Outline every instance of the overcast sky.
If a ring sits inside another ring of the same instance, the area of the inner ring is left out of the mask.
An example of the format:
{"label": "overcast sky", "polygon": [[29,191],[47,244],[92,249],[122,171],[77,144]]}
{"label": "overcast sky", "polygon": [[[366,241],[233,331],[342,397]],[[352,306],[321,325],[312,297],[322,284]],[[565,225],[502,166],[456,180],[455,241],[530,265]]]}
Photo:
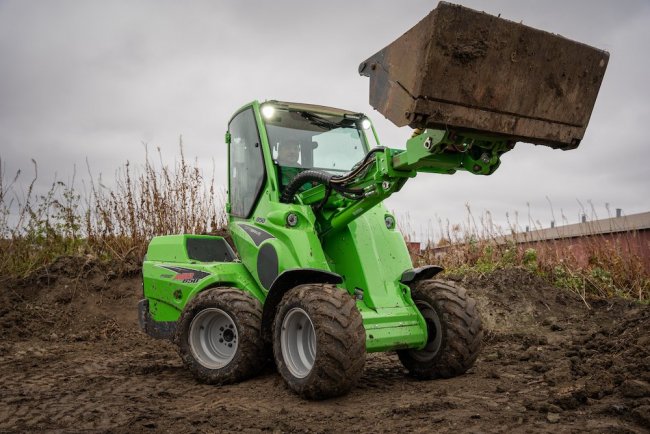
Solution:
{"label": "overcast sky", "polygon": [[[144,160],[143,142],[160,149],[171,162],[178,154],[178,138],[182,134],[187,157],[196,157],[207,171],[215,159],[219,184],[226,183],[226,150],[223,139],[228,119],[237,108],[252,100],[276,99],[329,105],[367,113],[373,120],[384,145],[401,148],[412,130],[394,126],[368,105],[368,79],[357,74],[358,64],[409,29],[437,5],[437,1],[332,1],[258,2],[236,1],[0,1],[0,156],[9,174],[20,168],[29,171],[31,157],[39,161],[40,179],[46,185],[56,172],[61,179],[69,178],[75,165],[83,169],[87,157],[95,173],[110,179],[116,168],[128,160],[137,165]],[[464,5],[562,35],[610,51],[610,61],[585,138],[577,150],[564,152],[522,143],[504,157],[500,169],[489,178],[461,173],[451,176],[421,174],[387,203],[400,216],[409,213],[413,231],[426,232],[430,220],[437,231],[438,220],[463,221],[468,203],[477,216],[489,209],[495,221],[503,223],[517,212],[522,226],[527,224],[529,209],[533,219],[548,227],[551,218],[550,198],[559,224],[561,209],[571,223],[578,221],[581,202],[591,215],[591,202],[599,217],[607,217],[606,203],[629,214],[650,210],[650,141],[647,136],[650,123],[650,1],[461,1]]]}

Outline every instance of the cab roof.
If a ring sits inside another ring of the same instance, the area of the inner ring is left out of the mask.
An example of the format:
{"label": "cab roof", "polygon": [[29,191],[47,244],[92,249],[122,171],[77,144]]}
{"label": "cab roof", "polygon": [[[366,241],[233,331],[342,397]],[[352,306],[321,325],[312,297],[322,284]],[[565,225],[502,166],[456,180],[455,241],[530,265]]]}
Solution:
{"label": "cab roof", "polygon": [[319,105],[291,102],[272,100],[270,100],[263,103],[271,103],[280,108],[284,108],[292,110],[312,112],[322,113],[341,116],[348,115],[362,115],[362,113],[347,110],[343,109]]}

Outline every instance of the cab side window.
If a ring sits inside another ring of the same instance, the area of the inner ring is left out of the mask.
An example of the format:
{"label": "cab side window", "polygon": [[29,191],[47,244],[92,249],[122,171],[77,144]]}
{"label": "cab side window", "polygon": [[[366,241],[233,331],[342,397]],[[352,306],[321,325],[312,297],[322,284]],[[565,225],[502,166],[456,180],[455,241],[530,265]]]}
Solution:
{"label": "cab side window", "polygon": [[229,154],[230,171],[229,192],[231,208],[230,215],[246,218],[250,215],[264,184],[265,173],[262,152],[257,127],[252,109],[246,109],[233,118],[229,125],[229,130],[231,138]]}

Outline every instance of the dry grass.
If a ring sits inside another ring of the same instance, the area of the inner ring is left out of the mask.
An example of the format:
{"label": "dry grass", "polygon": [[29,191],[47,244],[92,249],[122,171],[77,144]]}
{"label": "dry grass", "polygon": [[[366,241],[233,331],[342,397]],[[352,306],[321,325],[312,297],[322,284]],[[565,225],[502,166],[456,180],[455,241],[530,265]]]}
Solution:
{"label": "dry grass", "polygon": [[[76,177],[69,183],[54,181],[45,193],[37,193],[38,165],[34,160],[31,181],[26,187],[19,172],[9,177],[0,160],[0,276],[24,277],[49,266],[58,258],[67,256],[86,257],[91,261],[139,263],[145,252],[147,243],[155,235],[187,233],[211,233],[226,226],[225,191],[215,187],[214,176],[206,178],[196,163],[185,160],[181,143],[179,155],[173,165],[165,164],[159,150],[156,162],[147,154],[143,165],[134,167],[128,162],[118,170],[113,187],[108,187],[88,169],[87,175],[81,180],[83,195],[75,184]],[[585,298],[619,296],[645,301],[650,300],[650,274],[631,247],[637,234],[632,232],[610,237],[595,233],[585,241],[585,254],[578,255],[574,249],[562,242],[550,242],[535,244],[517,244],[500,240],[505,235],[523,231],[516,214],[506,231],[495,225],[489,212],[476,218],[468,206],[466,220],[456,224],[438,222],[438,235],[428,234],[428,238],[439,240],[412,258],[417,265],[438,263],[454,273],[473,272],[486,273],[498,268],[524,267],[544,277],[554,284],[575,291]],[[399,217],[400,229],[407,239],[414,233],[410,216]],[[525,225],[533,230],[542,227],[528,215]]]}
{"label": "dry grass", "polygon": [[[635,231],[622,232],[615,235],[603,235],[594,228],[589,236],[580,239],[581,247],[577,248],[576,243],[563,240],[552,240],[541,242],[515,242],[513,238],[520,240],[516,235],[526,231],[516,222],[510,222],[507,231],[495,225],[489,212],[476,219],[468,205],[466,220],[459,224],[453,224],[438,222],[439,230],[437,242],[428,244],[420,254],[414,255],[414,264],[440,264],[450,273],[465,273],[469,272],[488,273],[498,268],[523,267],[543,277],[553,284],[576,292],[584,299],[591,297],[605,298],[615,296],[634,299],[645,302],[650,301],[650,272],[634,247],[639,243],[639,234]],[[541,224],[528,218],[527,226],[531,230],[541,229]]]}
{"label": "dry grass", "polygon": [[24,277],[50,264],[61,256],[85,256],[102,261],[139,261],[145,253],[147,241],[156,235],[187,233],[205,233],[218,230],[227,224],[224,210],[225,192],[215,187],[214,176],[206,179],[195,161],[191,163],[185,159],[181,142],[179,158],[171,165],[164,163],[159,151],[157,164],[147,154],[143,165],[135,168],[128,162],[117,171],[114,186],[108,187],[103,184],[101,177],[94,177],[89,168],[87,177],[81,181],[88,192],[83,196],[75,183],[76,175],[69,184],[57,180],[42,194],[35,191],[38,175],[38,163],[33,160],[33,175],[27,187],[20,188],[22,175],[20,171],[9,178],[0,160],[0,276]]}

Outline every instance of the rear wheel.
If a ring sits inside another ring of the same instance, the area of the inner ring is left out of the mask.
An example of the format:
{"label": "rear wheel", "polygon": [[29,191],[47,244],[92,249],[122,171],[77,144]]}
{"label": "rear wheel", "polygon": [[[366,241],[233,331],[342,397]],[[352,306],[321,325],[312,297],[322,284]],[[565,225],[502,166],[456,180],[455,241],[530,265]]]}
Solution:
{"label": "rear wheel", "polygon": [[237,382],[248,378],[261,371],[265,361],[261,330],[262,304],[248,293],[235,288],[214,288],[202,292],[188,303],[179,321],[179,326],[176,337],[180,355],[185,365],[199,381],[211,384],[224,384]]}
{"label": "rear wheel", "polygon": [[416,283],[412,291],[412,298],[426,321],[428,334],[428,340],[426,346],[420,350],[398,350],[399,359],[413,377],[423,379],[446,378],[453,377],[464,373],[473,365],[479,353],[482,339],[482,330],[481,321],[475,302],[467,293],[465,289],[451,282],[435,280],[424,280]]}
{"label": "rear wheel", "polygon": [[323,399],[347,394],[357,382],[361,375],[365,361],[365,330],[354,299],[347,293],[332,285],[322,284],[306,284],[298,286],[287,292],[280,303],[273,325],[273,350],[277,368],[289,387],[302,397],[310,399]]}

